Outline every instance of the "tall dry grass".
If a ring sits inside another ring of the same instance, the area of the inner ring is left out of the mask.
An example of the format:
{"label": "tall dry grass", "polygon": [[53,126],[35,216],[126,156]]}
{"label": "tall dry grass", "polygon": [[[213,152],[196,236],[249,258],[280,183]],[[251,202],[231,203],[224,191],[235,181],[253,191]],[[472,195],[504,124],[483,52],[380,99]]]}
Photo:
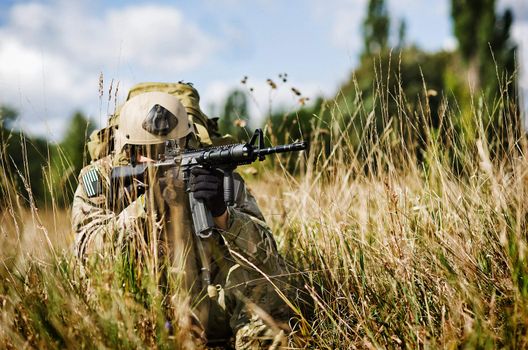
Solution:
{"label": "tall dry grass", "polygon": [[[476,138],[469,140],[455,122],[462,112],[445,102],[441,114],[443,127],[439,131],[427,126],[430,115],[426,102],[411,112],[405,106],[404,96],[389,97],[401,103],[397,117],[388,113],[388,92],[378,89],[375,107],[367,108],[359,98],[344,110],[330,104],[332,120],[320,123],[306,158],[298,158],[296,176],[284,169],[292,161],[276,158],[273,167],[259,166],[259,173],[247,179],[277,239],[281,252],[296,266],[303,285],[300,295],[313,305],[297,317],[299,335],[309,348],[523,348],[528,346],[528,328],[527,207],[526,203],[528,167],[525,136],[513,131],[502,149],[490,136],[491,120],[498,115],[506,121],[520,116],[511,115],[510,100],[505,94],[490,107],[475,95],[471,114]],[[147,269],[137,268],[129,255],[94,265],[89,279],[83,277],[68,247],[67,213],[61,211],[45,214],[35,208],[24,209],[12,202],[3,212],[1,247],[14,246],[3,250],[0,295],[0,344],[7,348],[133,348],[182,346],[182,339],[173,336],[165,321],[177,318],[183,298],[169,298],[178,288],[176,280],[168,288],[160,288]],[[373,121],[378,109],[385,116],[382,131]],[[361,135],[359,149],[350,142],[352,132]],[[331,148],[317,147],[322,141],[331,143]],[[426,145],[418,151],[417,144]]]}
{"label": "tall dry grass", "polygon": [[[482,96],[473,96],[471,114],[475,138],[468,138],[467,130],[456,124],[461,112],[445,100],[440,112],[441,128],[435,129],[429,126],[431,115],[426,99],[414,112],[405,108],[405,95],[377,90],[378,104],[367,110],[359,99],[345,111],[335,108],[328,126],[345,125],[340,128],[324,127],[318,131],[329,135],[333,145],[329,152],[310,152],[302,177],[290,177],[283,173],[269,172],[252,186],[268,217],[274,232],[278,232],[283,252],[304,271],[306,289],[313,301],[315,315],[310,323],[311,346],[318,348],[524,348],[528,346],[527,271],[527,179],[526,138],[522,130],[513,128],[521,118],[506,91],[489,106]],[[358,123],[362,126],[360,147],[354,147],[348,142]],[[390,116],[384,95],[399,103],[398,116]],[[374,121],[373,111],[379,110],[382,114],[384,129],[380,130]],[[416,149],[417,144],[426,145],[423,149]],[[352,116],[343,122],[343,115]],[[317,133],[313,141],[320,140]]]}

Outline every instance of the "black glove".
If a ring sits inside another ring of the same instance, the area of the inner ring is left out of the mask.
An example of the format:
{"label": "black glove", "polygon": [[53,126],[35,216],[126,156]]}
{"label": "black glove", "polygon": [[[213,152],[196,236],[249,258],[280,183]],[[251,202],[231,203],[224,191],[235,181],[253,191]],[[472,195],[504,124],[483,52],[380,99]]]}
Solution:
{"label": "black glove", "polygon": [[209,210],[210,210],[213,217],[217,217],[222,215],[226,211],[227,207],[224,201],[223,186],[223,174],[219,170],[213,169],[208,169],[199,167],[195,167],[191,169],[190,186],[190,191],[194,193],[194,199],[202,199]]}

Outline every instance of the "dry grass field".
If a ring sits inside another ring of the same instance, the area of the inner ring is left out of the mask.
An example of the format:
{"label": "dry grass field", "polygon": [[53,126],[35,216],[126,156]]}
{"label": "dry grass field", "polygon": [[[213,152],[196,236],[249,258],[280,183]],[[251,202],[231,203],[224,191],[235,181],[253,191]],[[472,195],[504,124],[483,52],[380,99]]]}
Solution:
{"label": "dry grass field", "polygon": [[[526,138],[510,139],[509,147],[494,155],[484,115],[494,113],[477,104],[472,112],[478,138],[466,142],[449,122],[458,112],[446,110],[442,136],[430,131],[425,150],[419,158],[393,123],[388,123],[385,132],[373,134],[368,111],[363,111],[366,132],[361,141],[368,153],[361,155],[348,142],[349,124],[338,130],[321,130],[312,138],[312,149],[298,165],[296,175],[286,172],[278,158],[270,166],[258,166],[258,174],[245,176],[275,235],[282,253],[297,267],[304,286],[303,293],[313,306],[312,312],[305,311],[298,313],[297,344],[310,348],[448,348],[526,348],[528,344],[528,267],[527,263],[528,173]],[[2,348],[168,348],[185,345],[164,327],[167,316],[165,295],[144,271],[119,258],[96,267],[89,279],[83,278],[69,248],[72,243],[68,210],[45,211],[19,207],[13,198],[2,212],[0,246],[2,257],[0,295],[0,343]],[[332,146],[328,153],[317,150],[323,132],[330,135]],[[178,298],[173,298],[169,309],[178,313]],[[343,114],[334,110],[335,118]]]}

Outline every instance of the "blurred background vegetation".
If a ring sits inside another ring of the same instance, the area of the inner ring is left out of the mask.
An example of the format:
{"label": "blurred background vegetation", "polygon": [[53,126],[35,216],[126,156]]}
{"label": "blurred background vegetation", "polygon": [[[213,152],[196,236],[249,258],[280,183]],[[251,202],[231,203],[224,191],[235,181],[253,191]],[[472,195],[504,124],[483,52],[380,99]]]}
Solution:
{"label": "blurred background vegetation", "polygon": [[[426,52],[406,39],[406,21],[391,18],[385,0],[369,0],[363,25],[363,47],[359,64],[350,74],[333,98],[308,98],[293,86],[288,86],[287,74],[280,74],[276,82],[268,78],[269,89],[288,88],[299,98],[299,108],[295,110],[270,109],[262,125],[256,125],[250,119],[248,105],[251,101],[251,92],[243,79],[240,89],[231,92],[219,112],[219,125],[221,133],[229,133],[240,141],[247,140],[251,127],[266,127],[272,143],[287,143],[300,138],[310,139],[314,130],[323,130],[319,137],[323,149],[328,153],[334,140],[332,131],[346,130],[351,144],[360,148],[365,126],[373,125],[380,136],[388,127],[402,129],[407,138],[406,149],[413,149],[419,161],[427,161],[428,137],[442,137],[442,126],[452,125],[465,137],[457,142],[470,143],[475,141],[478,128],[483,127],[489,134],[492,155],[505,151],[512,143],[506,140],[509,131],[517,131],[520,120],[509,118],[506,126],[503,113],[520,116],[516,78],[515,44],[509,35],[514,18],[510,9],[498,12],[495,0],[451,0],[451,13],[453,28],[458,44],[454,51]],[[0,108],[0,136],[4,148],[2,164],[5,173],[18,187],[17,192],[28,196],[22,199],[28,206],[33,201],[41,205],[48,205],[52,198],[62,206],[70,202],[79,170],[89,161],[84,142],[96,125],[79,110],[71,116],[68,129],[61,142],[52,143],[42,138],[29,136],[13,128],[18,112],[6,104]],[[486,125],[478,126],[474,117],[475,105],[484,105]],[[455,107],[460,113],[447,117],[443,112],[448,104]],[[10,189],[0,187],[4,199]],[[358,154],[368,154],[368,149],[358,149]],[[384,110],[376,99],[383,99]],[[509,100],[510,106],[500,105]],[[24,157],[29,161],[24,167]],[[452,162],[456,166],[456,154]]]}

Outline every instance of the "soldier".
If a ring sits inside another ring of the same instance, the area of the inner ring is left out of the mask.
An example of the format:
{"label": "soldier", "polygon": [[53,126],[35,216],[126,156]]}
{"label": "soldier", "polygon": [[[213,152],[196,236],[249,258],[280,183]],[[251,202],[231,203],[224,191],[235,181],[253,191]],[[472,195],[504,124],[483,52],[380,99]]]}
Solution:
{"label": "soldier", "polygon": [[[76,237],[75,249],[78,256],[84,260],[96,255],[104,257],[107,252],[122,246],[133,237],[146,236],[149,215],[157,220],[163,218],[160,231],[153,236],[166,244],[172,253],[170,262],[182,264],[186,272],[186,288],[198,301],[193,309],[194,320],[201,326],[203,345],[225,345],[234,338],[236,349],[259,349],[284,345],[291,309],[286,305],[287,285],[287,266],[277,251],[276,243],[253,197],[240,177],[234,206],[227,207],[223,199],[223,182],[217,171],[200,168],[193,169],[190,182],[195,198],[202,199],[213,215],[216,227],[211,238],[203,242],[193,234],[181,178],[177,173],[156,174],[156,181],[131,185],[127,188],[111,189],[110,173],[113,167],[154,161],[161,154],[167,141],[174,140],[184,149],[197,146],[186,111],[176,96],[161,92],[144,92],[126,102],[121,110],[115,133],[114,150],[111,154],[98,160],[81,170],[72,208],[72,222]],[[209,269],[210,282],[207,286],[199,279],[200,273],[196,266]]]}

